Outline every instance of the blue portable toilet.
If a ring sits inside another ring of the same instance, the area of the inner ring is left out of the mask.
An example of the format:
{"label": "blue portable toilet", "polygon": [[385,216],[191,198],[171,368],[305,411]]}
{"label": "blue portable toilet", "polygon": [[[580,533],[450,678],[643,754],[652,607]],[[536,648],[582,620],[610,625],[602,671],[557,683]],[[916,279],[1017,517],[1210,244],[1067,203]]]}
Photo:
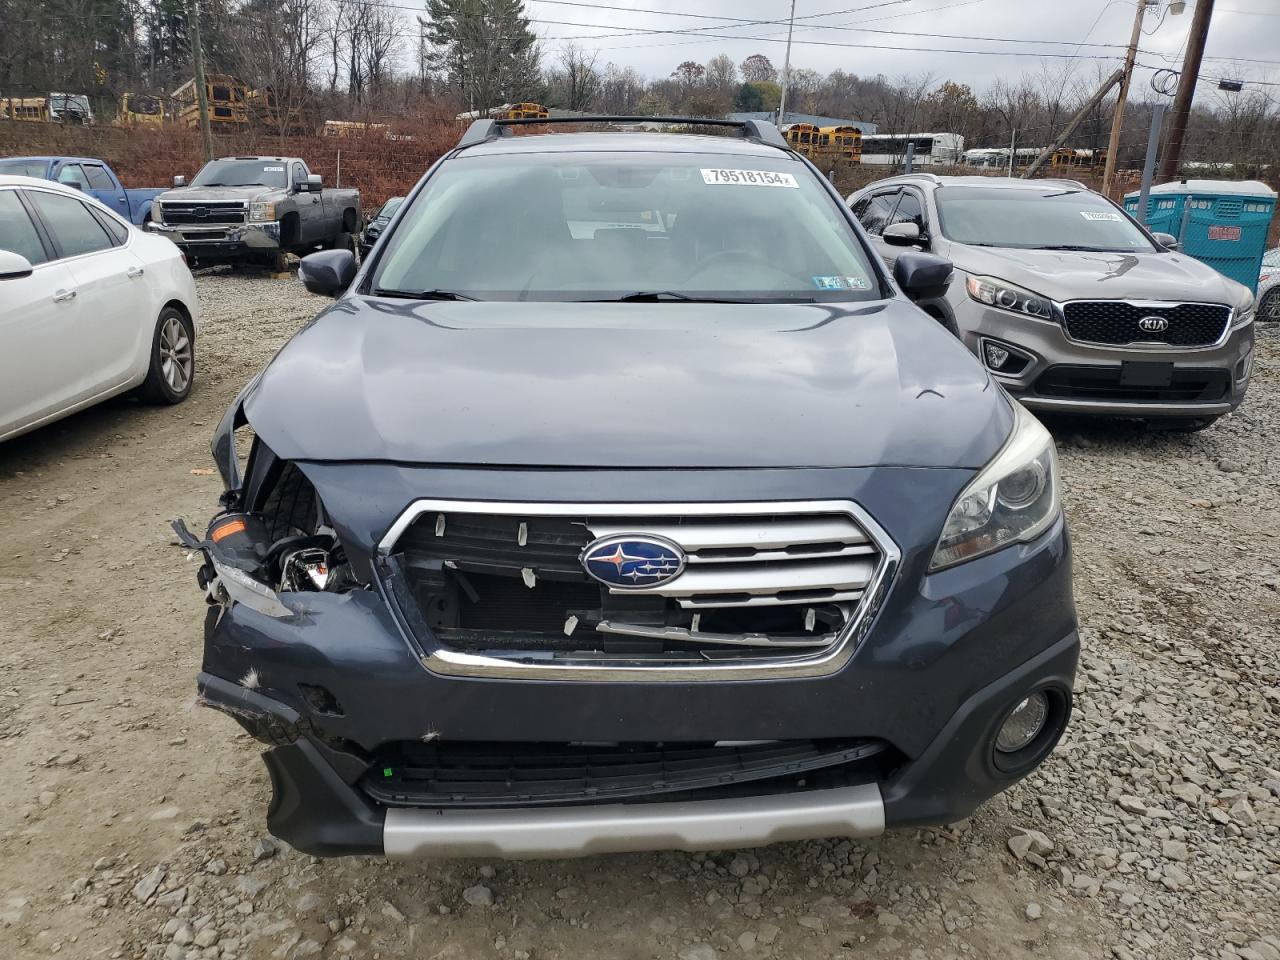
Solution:
{"label": "blue portable toilet", "polygon": [[[1150,230],[1172,234],[1179,239],[1183,251],[1256,292],[1262,257],[1265,251],[1269,226],[1276,206],[1277,192],[1259,181],[1236,181],[1191,179],[1153,186],[1149,192],[1147,225]],[[1125,195],[1124,208],[1137,218],[1140,193],[1136,191]]]}

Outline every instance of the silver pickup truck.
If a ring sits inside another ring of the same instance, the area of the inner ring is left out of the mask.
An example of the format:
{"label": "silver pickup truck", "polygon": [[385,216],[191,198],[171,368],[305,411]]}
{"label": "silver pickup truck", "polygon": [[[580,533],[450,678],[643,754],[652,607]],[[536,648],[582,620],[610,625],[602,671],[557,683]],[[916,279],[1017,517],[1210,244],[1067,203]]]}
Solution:
{"label": "silver pickup truck", "polygon": [[353,238],[362,227],[362,213],[358,189],[323,188],[320,176],[311,173],[303,159],[292,157],[231,157],[211,161],[202,168],[188,186],[183,177],[174,177],[174,189],[158,195],[153,202],[148,230],[169,237],[194,262],[256,261],[282,268],[285,252],[306,252],[320,247],[353,249]]}

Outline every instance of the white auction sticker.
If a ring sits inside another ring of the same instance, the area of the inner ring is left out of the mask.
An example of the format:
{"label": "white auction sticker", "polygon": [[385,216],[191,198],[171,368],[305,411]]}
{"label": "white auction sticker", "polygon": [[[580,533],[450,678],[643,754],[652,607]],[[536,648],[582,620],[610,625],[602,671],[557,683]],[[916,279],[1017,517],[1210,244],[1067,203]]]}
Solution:
{"label": "white auction sticker", "polygon": [[798,183],[793,175],[768,171],[736,169],[712,169],[702,168],[701,173],[705,184],[717,185],[721,184],[765,186],[798,188]]}
{"label": "white auction sticker", "polygon": [[1123,218],[1117,213],[1113,212],[1081,211],[1082,217],[1089,221],[1119,221]]}
{"label": "white auction sticker", "polygon": [[282,166],[264,166],[264,172],[284,172],[284,167]]}

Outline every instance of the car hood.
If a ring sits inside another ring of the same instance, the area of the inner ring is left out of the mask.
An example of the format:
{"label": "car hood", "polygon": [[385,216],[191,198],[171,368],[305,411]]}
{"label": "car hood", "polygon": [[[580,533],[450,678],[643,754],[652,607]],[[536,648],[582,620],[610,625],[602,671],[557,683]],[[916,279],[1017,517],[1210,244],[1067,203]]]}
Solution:
{"label": "car hood", "polygon": [[1083,299],[1128,299],[1226,303],[1234,306],[1241,301],[1243,289],[1203,263],[1181,253],[1082,252],[987,248],[953,245],[951,254],[956,266],[968,273],[994,276],[1056,301]]}
{"label": "car hood", "polygon": [[225,202],[257,200],[270,196],[282,194],[283,190],[267,187],[244,186],[240,187],[189,187],[167,190],[155,199],[162,203],[167,201],[176,203]]}
{"label": "car hood", "polygon": [[281,458],[550,467],[826,467],[882,465],[979,468],[1000,449],[1012,426],[1011,404],[964,347],[914,306],[899,300],[859,305],[717,305],[682,303],[461,303],[388,300],[353,295],[340,300],[290,341],[242,396],[243,410],[255,431]]}

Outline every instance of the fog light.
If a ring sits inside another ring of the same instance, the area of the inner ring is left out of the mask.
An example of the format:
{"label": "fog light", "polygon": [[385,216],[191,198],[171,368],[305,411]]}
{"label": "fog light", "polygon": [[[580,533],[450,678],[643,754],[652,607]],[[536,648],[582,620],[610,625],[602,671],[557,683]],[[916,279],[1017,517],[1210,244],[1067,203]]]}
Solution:
{"label": "fog light", "polygon": [[1006,349],[994,343],[988,342],[984,346],[985,359],[988,367],[994,370],[999,370],[1008,360],[1010,356],[1010,352]]}
{"label": "fog light", "polygon": [[997,735],[996,742],[997,750],[1004,753],[1015,753],[1025,748],[1034,741],[1044,728],[1048,713],[1048,699],[1043,692],[1037,691],[1024,699],[1008,714]]}
{"label": "fog light", "polygon": [[1240,360],[1236,366],[1235,377],[1236,381],[1243,381],[1249,378],[1252,369],[1253,359],[1253,351],[1251,350],[1245,357]]}

